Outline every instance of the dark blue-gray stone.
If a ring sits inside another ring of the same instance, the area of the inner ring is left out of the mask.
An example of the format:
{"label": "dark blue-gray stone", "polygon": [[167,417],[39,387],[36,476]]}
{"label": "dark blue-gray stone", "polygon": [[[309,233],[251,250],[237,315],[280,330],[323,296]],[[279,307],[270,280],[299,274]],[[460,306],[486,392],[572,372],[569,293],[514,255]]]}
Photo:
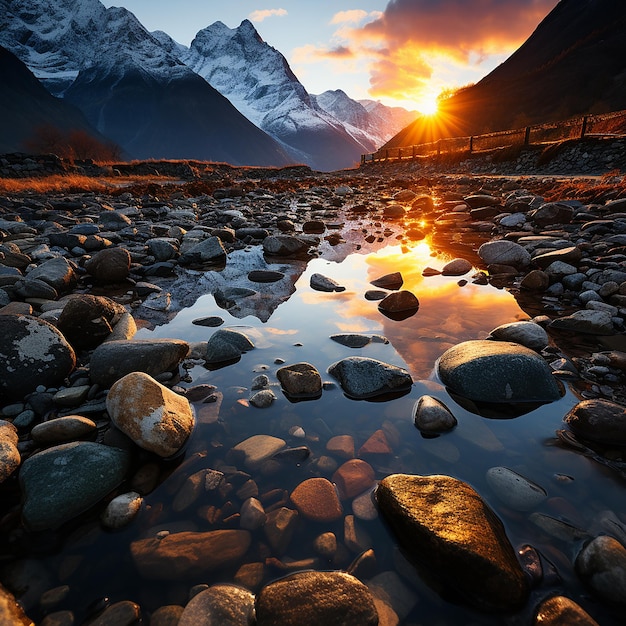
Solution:
{"label": "dark blue-gray stone", "polygon": [[19,476],[20,483],[24,496],[24,502],[22,514],[24,522],[28,528],[35,531],[55,528],[95,505],[122,482],[130,466],[130,455],[127,451],[92,442],[74,442],[47,449],[30,457],[23,463]]}
{"label": "dark blue-gray stone", "polygon": [[446,351],[440,358],[437,366],[440,379],[449,390],[473,401],[491,403],[540,402],[550,402],[561,398],[559,386],[552,374],[549,366],[542,357],[532,350],[516,343],[484,340],[462,342]]}

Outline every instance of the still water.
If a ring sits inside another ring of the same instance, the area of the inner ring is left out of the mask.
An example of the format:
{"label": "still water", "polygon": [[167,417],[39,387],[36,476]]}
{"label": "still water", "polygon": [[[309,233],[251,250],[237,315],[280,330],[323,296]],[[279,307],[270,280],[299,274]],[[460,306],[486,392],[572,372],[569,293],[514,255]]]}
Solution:
{"label": "still water", "polygon": [[[212,523],[207,516],[208,502],[200,501],[180,512],[171,506],[186,477],[202,469],[232,467],[229,449],[252,435],[263,434],[283,438],[289,446],[308,446],[312,455],[305,461],[285,463],[278,472],[250,476],[258,487],[259,498],[268,493],[290,493],[302,480],[325,473],[316,460],[328,454],[324,446],[332,435],[352,435],[357,450],[376,430],[383,429],[394,453],[367,459],[380,479],[390,473],[447,474],[471,483],[501,518],[515,549],[530,543],[559,574],[545,577],[543,585],[534,591],[527,609],[514,616],[487,616],[443,598],[415,576],[406,582],[410,599],[402,624],[530,624],[534,607],[542,597],[559,593],[576,600],[601,623],[618,623],[617,617],[593,599],[578,581],[572,565],[583,539],[552,535],[533,522],[529,512],[514,511],[501,502],[484,479],[488,468],[504,465],[543,487],[549,495],[535,510],[590,532],[599,513],[609,510],[624,514],[623,487],[609,469],[559,445],[555,432],[563,427],[562,418],[578,400],[568,389],[560,400],[511,419],[488,419],[459,406],[436,380],[435,363],[444,351],[461,341],[484,338],[496,325],[528,318],[509,291],[472,283],[471,273],[464,277],[422,276],[425,267],[440,269],[452,256],[437,252],[429,237],[406,247],[392,242],[372,253],[351,254],[339,263],[318,258],[307,263],[295,284],[295,292],[262,321],[253,315],[235,317],[217,306],[212,294],[203,295],[191,306],[180,311],[169,323],[139,332],[137,338],[176,338],[194,342],[206,341],[215,329],[192,324],[195,319],[217,315],[225,321],[221,328],[234,328],[247,334],[256,346],[236,363],[210,370],[199,363],[190,365],[183,386],[214,385],[215,403],[195,406],[199,421],[183,457],[161,464],[160,484],[145,498],[144,507],[132,524],[118,532],[102,531],[95,516],[72,525],[67,534],[36,538],[31,556],[43,565],[53,586],[67,584],[71,590],[67,601],[80,619],[104,599],[136,601],[147,614],[164,604],[185,604],[190,587],[198,583],[233,582],[238,567],[212,574],[199,580],[164,583],[140,579],[128,553],[131,542],[165,529],[171,532],[236,527],[236,517]],[[318,369],[324,381],[333,382],[326,369],[337,360],[356,354],[409,369],[414,381],[410,394],[377,402],[349,400],[337,385],[328,384],[318,400],[293,402],[281,393],[275,374],[282,365],[308,361]],[[364,298],[374,279],[393,272],[401,272],[405,288],[420,298],[418,313],[400,322],[380,314],[376,302]],[[266,555],[262,532],[257,530],[247,562],[262,562],[265,555],[286,563],[314,558],[313,539],[323,532],[332,531],[343,542],[343,521],[332,524],[302,523],[284,554]],[[443,400],[458,420],[458,426],[448,434],[424,439],[412,423],[413,404],[425,393]],[[366,538],[364,546],[374,549],[379,571],[405,571],[393,537],[380,518],[357,521]],[[248,404],[254,377],[266,373],[278,398],[269,408],[259,409]],[[358,350],[344,346],[329,338],[338,332],[385,336],[389,343],[374,342]],[[312,290],[309,283],[312,273],[324,274],[346,288],[343,292],[328,293]],[[358,554],[348,552],[336,564],[317,562],[319,569],[346,568]],[[269,565],[264,572],[262,584],[287,573]],[[256,286],[260,292],[273,290],[272,284]],[[344,514],[351,514],[351,502],[343,502]],[[294,427],[300,427],[305,437],[294,437]],[[242,504],[233,496],[233,513]]]}

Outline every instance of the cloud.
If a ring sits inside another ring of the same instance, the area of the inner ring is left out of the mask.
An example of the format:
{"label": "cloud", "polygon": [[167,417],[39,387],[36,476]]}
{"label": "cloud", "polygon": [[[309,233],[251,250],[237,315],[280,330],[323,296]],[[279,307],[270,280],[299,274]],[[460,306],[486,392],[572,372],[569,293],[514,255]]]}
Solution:
{"label": "cloud", "polygon": [[280,17],[285,16],[289,13],[285,9],[281,8],[273,9],[255,10],[248,16],[251,21],[256,22],[261,22],[270,17]]}
{"label": "cloud", "polygon": [[372,96],[406,97],[411,93],[416,100],[431,85],[439,66],[476,67],[487,58],[511,54],[529,36],[543,18],[554,8],[559,0],[390,0],[384,12],[379,17],[360,26],[340,29],[344,47],[370,57],[370,92]]}
{"label": "cloud", "polygon": [[370,20],[379,19],[384,14],[379,11],[373,11],[369,13],[363,10],[357,9],[352,10],[342,11],[334,15],[330,22],[331,25],[338,24],[345,24],[349,23],[356,24],[361,24],[366,20]]}

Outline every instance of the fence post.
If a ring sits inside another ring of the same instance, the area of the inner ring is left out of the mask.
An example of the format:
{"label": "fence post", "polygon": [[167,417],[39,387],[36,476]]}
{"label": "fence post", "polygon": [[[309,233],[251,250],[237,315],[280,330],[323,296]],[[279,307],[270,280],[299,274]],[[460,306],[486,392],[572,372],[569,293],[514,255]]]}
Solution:
{"label": "fence post", "polygon": [[416,159],[416,147],[414,144],[412,147],[412,160],[415,161]]}
{"label": "fence post", "polygon": [[528,125],[525,129],[524,146],[528,146],[530,142],[530,137],[531,127],[529,126]]}
{"label": "fence post", "polygon": [[385,152],[385,160],[387,161],[389,158],[389,149],[386,149]]}
{"label": "fence post", "polygon": [[470,154],[472,153],[473,149],[473,142],[474,138],[475,137],[471,136],[469,138],[469,150]]}
{"label": "fence post", "polygon": [[588,116],[584,116],[583,118],[581,132],[580,139],[584,138],[586,133],[588,120]]}

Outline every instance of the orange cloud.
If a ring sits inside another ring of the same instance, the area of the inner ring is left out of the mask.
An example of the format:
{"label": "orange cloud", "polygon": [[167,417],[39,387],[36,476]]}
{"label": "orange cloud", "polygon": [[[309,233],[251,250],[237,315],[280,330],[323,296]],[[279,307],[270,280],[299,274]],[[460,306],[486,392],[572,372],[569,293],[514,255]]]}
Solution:
{"label": "orange cloud", "polygon": [[261,22],[270,17],[276,16],[280,17],[285,16],[289,13],[285,9],[281,8],[276,9],[272,9],[256,10],[249,14],[249,19],[254,22]]}

